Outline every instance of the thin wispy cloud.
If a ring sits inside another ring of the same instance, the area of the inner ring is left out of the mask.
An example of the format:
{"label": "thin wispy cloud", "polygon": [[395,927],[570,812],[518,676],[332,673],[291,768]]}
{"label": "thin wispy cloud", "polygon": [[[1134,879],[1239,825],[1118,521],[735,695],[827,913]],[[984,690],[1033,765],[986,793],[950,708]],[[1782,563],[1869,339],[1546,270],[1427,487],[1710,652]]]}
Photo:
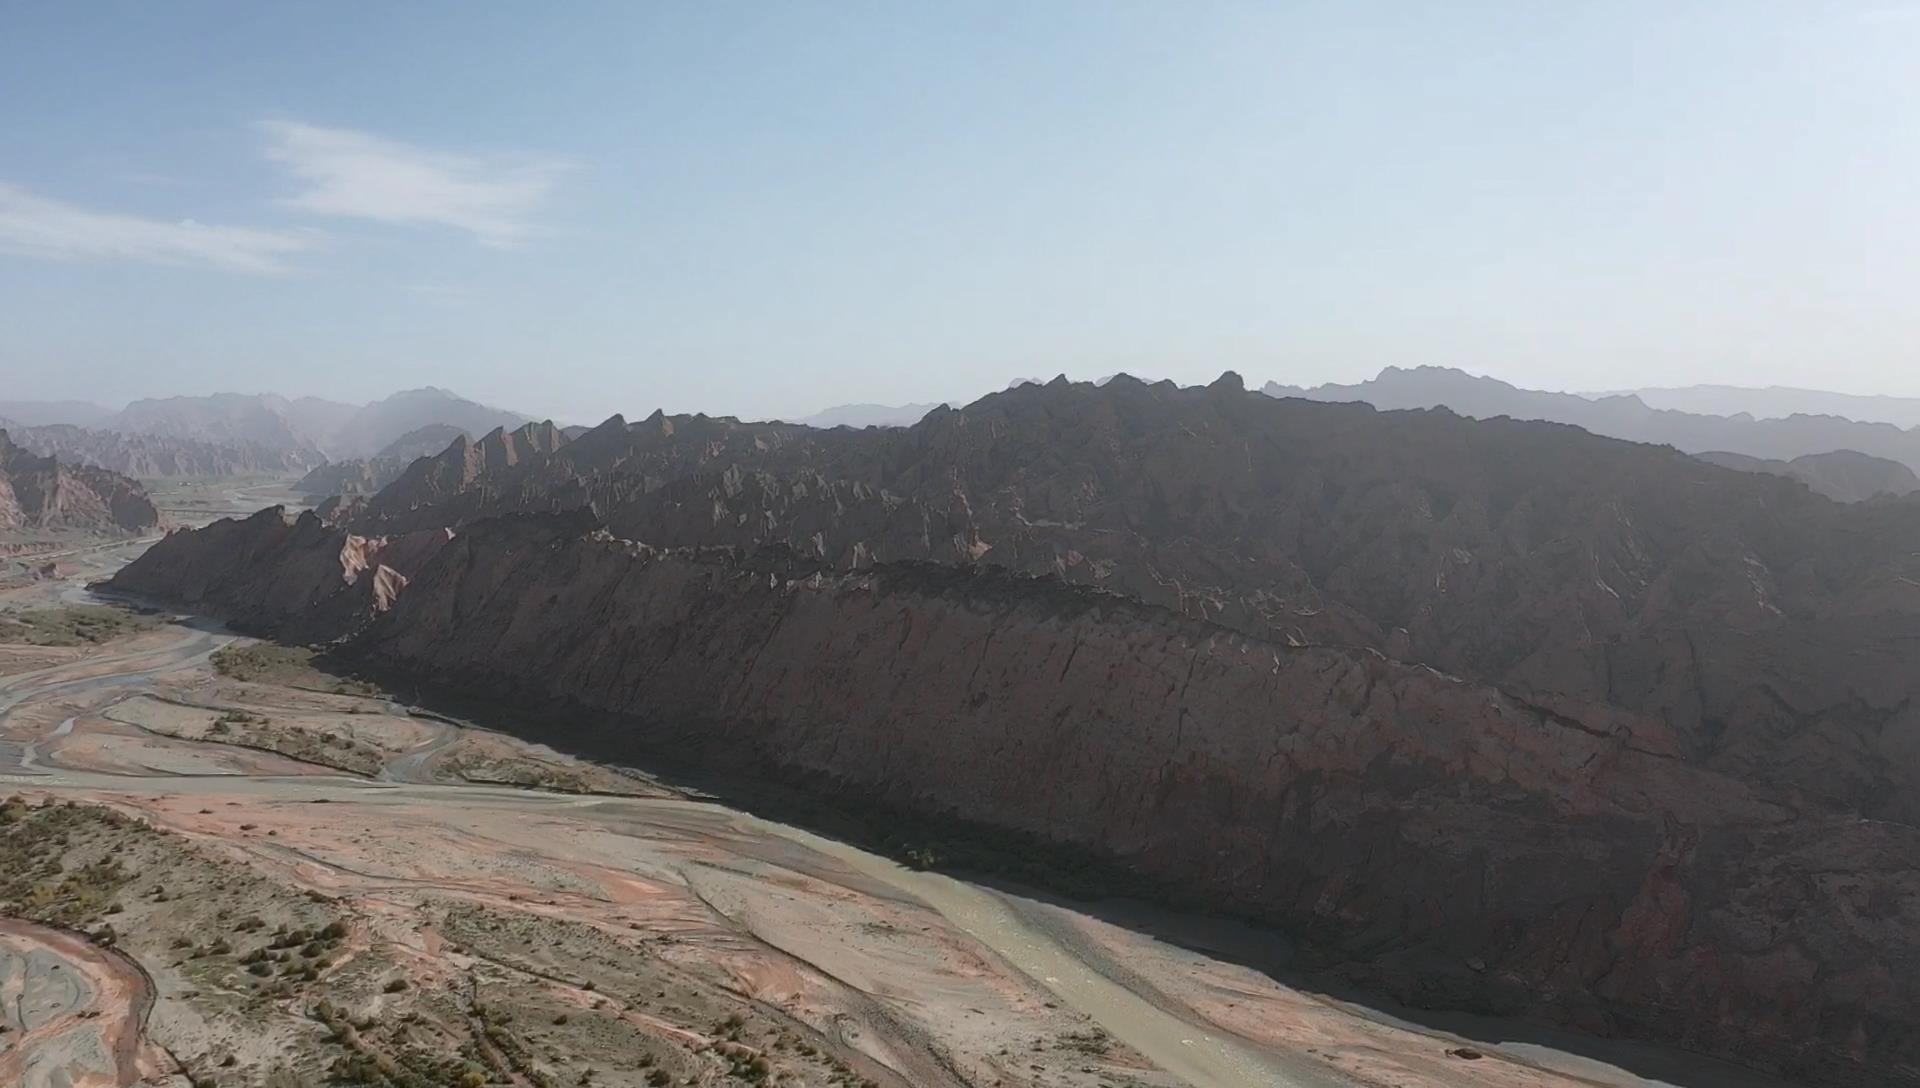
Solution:
{"label": "thin wispy cloud", "polygon": [[555,183],[571,166],[563,160],[539,156],[485,157],[420,148],[363,132],[284,121],[269,121],[259,124],[268,139],[267,156],[305,184],[305,190],[281,203],[310,213],[406,225],[439,225],[468,232],[486,246],[512,247],[533,233],[532,217],[544,206]]}
{"label": "thin wispy cloud", "polygon": [[66,201],[36,195],[24,189],[0,181],[0,251],[61,260],[117,260],[168,265],[203,265],[241,273],[270,274],[286,271],[285,259],[316,247],[317,239],[311,234],[202,223],[192,220],[164,220],[86,208]]}

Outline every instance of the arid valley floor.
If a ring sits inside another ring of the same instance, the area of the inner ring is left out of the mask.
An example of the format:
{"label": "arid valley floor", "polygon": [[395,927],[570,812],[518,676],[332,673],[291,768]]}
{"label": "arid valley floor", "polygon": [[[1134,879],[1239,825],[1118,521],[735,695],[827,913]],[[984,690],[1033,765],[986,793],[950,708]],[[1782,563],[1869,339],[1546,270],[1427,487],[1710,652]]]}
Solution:
{"label": "arid valley floor", "polygon": [[[0,1031],[0,1084],[39,1088],[344,1084],[586,1086],[754,1084],[932,1086],[1277,1086],[1394,1088],[1760,1084],[1752,1075],[1699,1066],[1668,1081],[1643,1078],[1658,1058],[1642,1052],[1617,1065],[1503,1038],[1500,1024],[1458,1025],[1461,1035],[1415,1026],[1051,902],[922,871],[683,792],[634,770],[608,768],[410,709],[386,693],[315,670],[301,653],[245,640],[196,617],[144,613],[97,600],[85,587],[139,551],[136,542],[38,556],[39,572],[0,585],[0,693]],[[171,520],[192,523],[282,498],[272,485],[156,493]]]}

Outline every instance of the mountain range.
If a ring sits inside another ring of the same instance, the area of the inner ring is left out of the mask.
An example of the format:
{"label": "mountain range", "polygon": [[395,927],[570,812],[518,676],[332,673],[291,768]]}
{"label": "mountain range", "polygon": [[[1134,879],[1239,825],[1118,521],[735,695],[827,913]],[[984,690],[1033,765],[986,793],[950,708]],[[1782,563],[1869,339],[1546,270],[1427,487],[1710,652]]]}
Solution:
{"label": "mountain range", "polygon": [[9,422],[17,443],[43,453],[148,478],[302,473],[333,460],[402,455],[408,458],[443,447],[454,433],[482,434],[497,427],[519,425],[527,417],[480,404],[443,389],[429,387],[401,392],[361,407],[309,397],[289,399],[275,395],[220,394],[135,401],[117,412],[76,402],[7,402],[0,416]]}
{"label": "mountain range", "polygon": [[1611,393],[1582,393],[1590,400],[1621,395],[1635,396],[1651,408],[1707,415],[1749,415],[1759,419],[1781,419],[1796,415],[1833,416],[1863,422],[1889,423],[1905,429],[1920,426],[1920,398],[1882,395],[1860,395],[1782,386],[1752,387],[1712,384],[1675,387],[1650,387]]}
{"label": "mountain range", "polygon": [[573,432],[543,422],[456,440],[379,491],[291,519],[279,509],[169,537],[115,576],[115,588],[186,604],[262,634],[327,643],[339,659],[418,687],[520,709],[539,740],[614,759],[662,758],[866,809],[878,827],[926,827],[954,842],[1007,841],[1036,878],[1082,865],[1124,887],[1280,926],[1327,976],[1416,1004],[1533,1017],[1594,1032],[1670,1043],[1821,1084],[1897,1083],[1920,1076],[1920,516],[1920,500],[1837,503],[1799,483],[1549,421],[1257,395],[1228,374],[1205,388],[1137,381],[1026,384],[900,428],[832,429],[662,413]]}
{"label": "mountain range", "polygon": [[1788,461],[1805,455],[1850,450],[1920,469],[1920,428],[1906,430],[1893,424],[1801,413],[1779,418],[1757,418],[1747,415],[1718,416],[1655,408],[1633,393],[1598,397],[1522,389],[1505,382],[1450,368],[1426,366],[1407,369],[1388,366],[1375,378],[1355,384],[1328,384],[1307,388],[1269,382],[1262,390],[1272,396],[1346,402],[1363,402],[1384,409],[1445,407],[1460,414],[1484,419],[1502,416],[1568,423],[1601,435],[1670,446],[1690,453],[1729,452],[1766,460]]}
{"label": "mountain range", "polygon": [[1764,472],[1800,480],[1818,493],[1843,502],[1859,502],[1883,496],[1902,497],[1920,490],[1920,476],[1904,464],[1848,450],[1803,455],[1790,461],[1768,460],[1722,451],[1710,451],[1695,455],[1702,460],[1739,471]]}

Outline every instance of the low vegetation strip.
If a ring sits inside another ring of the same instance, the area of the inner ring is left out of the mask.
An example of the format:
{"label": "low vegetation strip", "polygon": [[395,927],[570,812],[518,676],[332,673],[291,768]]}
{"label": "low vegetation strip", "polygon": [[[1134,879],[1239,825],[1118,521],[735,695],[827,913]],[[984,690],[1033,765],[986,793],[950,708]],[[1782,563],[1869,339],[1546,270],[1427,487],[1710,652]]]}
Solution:
{"label": "low vegetation strip", "polygon": [[114,606],[79,605],[52,609],[29,610],[0,615],[0,641],[40,646],[67,647],[97,645],[156,627],[159,622],[157,618]]}
{"label": "low vegetation strip", "polygon": [[375,697],[381,694],[380,688],[363,681],[326,672],[314,665],[317,655],[310,648],[269,643],[253,643],[226,647],[216,652],[211,660],[216,672],[239,681],[279,684],[284,686],[333,694]]}

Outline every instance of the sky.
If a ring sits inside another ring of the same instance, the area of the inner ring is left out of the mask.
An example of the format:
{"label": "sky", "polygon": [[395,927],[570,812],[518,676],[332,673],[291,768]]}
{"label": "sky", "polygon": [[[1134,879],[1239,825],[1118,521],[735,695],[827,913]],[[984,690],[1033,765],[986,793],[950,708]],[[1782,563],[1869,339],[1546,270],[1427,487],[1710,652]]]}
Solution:
{"label": "sky", "polygon": [[731,3],[85,4],[0,1],[0,399],[83,398],[110,404],[149,395],[271,391],[363,401],[429,383],[519,411],[579,422],[658,409],[791,417],[839,403],[965,400],[1019,377],[1137,375],[1200,383],[1233,368],[1254,384],[1360,380],[1387,365],[1453,365],[1530,387],[1582,390],[1716,381],[1920,395],[1920,2],[1797,2],[1123,3]]}

